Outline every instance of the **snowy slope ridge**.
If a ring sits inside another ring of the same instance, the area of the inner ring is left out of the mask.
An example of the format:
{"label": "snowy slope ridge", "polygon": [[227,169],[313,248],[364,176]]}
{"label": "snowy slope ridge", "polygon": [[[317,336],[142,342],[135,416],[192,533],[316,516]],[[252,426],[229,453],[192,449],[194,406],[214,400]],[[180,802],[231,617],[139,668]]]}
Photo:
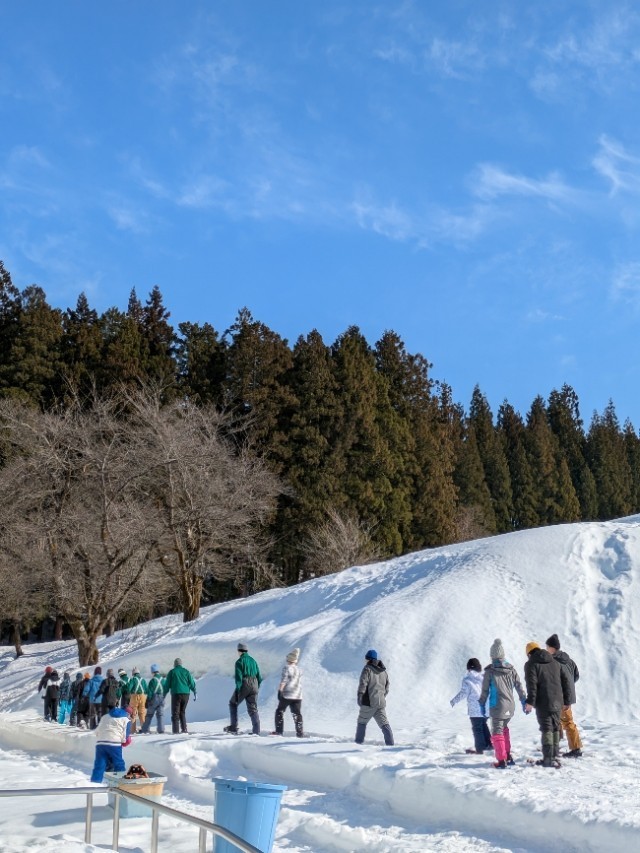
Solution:
{"label": "snowy slope ridge", "polygon": [[[178,617],[166,617],[100,641],[102,666],[170,666],[179,655],[198,679],[198,703],[188,706],[193,736],[137,738],[127,757],[167,773],[172,791],[197,803],[207,800],[211,775],[240,776],[289,784],[278,839],[280,850],[504,850],[619,850],[632,848],[640,828],[637,787],[640,678],[640,516],[611,522],[574,524],[518,533],[421,552],[204,610],[198,620],[185,626]],[[493,771],[489,756],[465,756],[462,749],[472,741],[463,707],[449,708],[471,655],[487,663],[492,639],[502,637],[509,660],[522,672],[525,644],[532,638],[541,644],[554,631],[581,669],[575,713],[585,740],[585,758],[553,773],[528,766],[523,757],[536,756],[539,738],[534,717],[517,716],[512,725],[514,750],[521,763],[509,773]],[[28,647],[27,656],[14,662],[9,649],[0,650],[0,741],[6,747],[48,754],[86,767],[93,749],[92,736],[42,723],[36,718],[42,704],[33,691],[45,664],[76,671],[73,642]],[[263,729],[271,729],[279,673],[287,650],[300,646],[304,683],[303,713],[310,740],[231,738],[219,734],[226,718],[237,641],[246,641],[266,677],[260,696]],[[370,724],[366,746],[352,744],[356,713],[355,688],[366,648],[376,648],[390,670],[389,716],[398,745],[384,750],[376,725]]]}

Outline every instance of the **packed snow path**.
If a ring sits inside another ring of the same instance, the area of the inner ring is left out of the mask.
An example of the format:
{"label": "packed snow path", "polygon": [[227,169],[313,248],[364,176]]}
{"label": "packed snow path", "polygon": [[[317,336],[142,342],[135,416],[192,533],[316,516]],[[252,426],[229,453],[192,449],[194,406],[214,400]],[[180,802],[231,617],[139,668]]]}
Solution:
{"label": "packed snow path", "polygon": [[[179,617],[167,617],[100,640],[101,665],[148,668],[155,661],[166,671],[180,655],[198,680],[198,703],[189,705],[190,737],[137,736],[125,760],[138,761],[168,776],[168,795],[211,817],[212,775],[280,782],[288,785],[277,838],[278,851],[405,851],[432,850],[605,851],[630,850],[637,846],[639,825],[640,707],[640,520],[636,517],[607,523],[575,524],[518,533],[423,552],[206,609],[197,621],[184,625]],[[448,700],[458,691],[468,656],[486,663],[492,639],[502,637],[508,657],[522,674],[526,641],[542,643],[554,631],[581,668],[574,713],[585,742],[585,758],[554,771],[528,766],[525,757],[538,757],[539,737],[535,719],[519,713],[511,725],[517,767],[506,771],[493,771],[490,756],[465,756],[472,735],[462,704],[451,710]],[[46,664],[76,672],[74,642],[29,646],[25,657],[14,661],[11,649],[0,649],[0,743],[9,750],[23,749],[40,761],[42,786],[49,764],[58,762],[75,769],[77,785],[84,781],[93,753],[93,736],[42,722],[35,687]],[[238,640],[246,641],[266,677],[259,696],[263,730],[271,730],[278,681],[285,654],[294,646],[302,648],[305,729],[312,735],[306,740],[223,736]],[[356,717],[355,688],[366,648],[376,647],[391,673],[388,712],[398,746],[384,749],[375,723],[370,723],[364,747],[352,743]]]}

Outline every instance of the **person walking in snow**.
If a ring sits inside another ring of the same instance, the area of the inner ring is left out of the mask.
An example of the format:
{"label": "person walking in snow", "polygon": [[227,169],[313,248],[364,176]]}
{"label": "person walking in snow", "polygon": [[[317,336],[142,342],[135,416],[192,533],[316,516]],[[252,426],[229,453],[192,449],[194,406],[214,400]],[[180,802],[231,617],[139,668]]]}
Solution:
{"label": "person walking in snow", "polygon": [[301,678],[301,672],[298,666],[300,648],[294,648],[286,657],[286,663],[282,671],[280,683],[278,689],[278,704],[275,714],[275,735],[283,735],[284,729],[284,713],[286,709],[290,708],[295,723],[296,737],[303,737],[303,718],[301,712],[302,691]]}
{"label": "person walking in snow", "polygon": [[224,728],[226,732],[237,734],[238,730],[238,707],[241,702],[246,702],[246,708],[252,723],[252,733],[256,735],[260,734],[260,722],[257,701],[259,688],[262,682],[262,677],[257,663],[248,653],[248,647],[240,641],[237,646],[238,657],[235,666],[235,689],[229,701],[230,725]]}
{"label": "person walking in snow", "polygon": [[132,676],[128,683],[128,691],[130,695],[130,706],[133,710],[131,729],[132,734],[137,731],[137,719],[139,718],[141,727],[144,723],[146,718],[147,682],[143,679],[137,666],[132,669]]}
{"label": "person walking in snow", "polygon": [[59,677],[57,671],[53,669],[48,681],[45,692],[45,720],[52,722],[57,723],[58,719],[58,709],[60,685]]}
{"label": "person walking in snow", "polygon": [[101,717],[107,712],[118,705],[118,689],[119,685],[112,668],[108,668],[106,677],[101,684],[96,695],[100,698],[101,704]]}
{"label": "person walking in snow", "polygon": [[541,649],[536,642],[532,641],[526,645],[527,662],[524,667],[527,692],[525,710],[526,714],[535,709],[541,735],[543,759],[535,763],[545,767],[559,767],[559,734],[560,718],[562,711],[570,707],[570,689],[569,680],[565,670],[546,650]]}
{"label": "person walking in snow", "polygon": [[526,697],[519,677],[515,667],[507,661],[502,641],[497,637],[490,648],[491,664],[485,668],[479,702],[483,715],[489,700],[489,715],[491,719],[491,739],[494,747],[496,760],[493,766],[499,770],[515,763],[512,757],[509,724],[514,715],[515,709],[513,694],[515,689],[524,710]]}
{"label": "person walking in snow", "polygon": [[156,664],[152,664],[150,668],[151,676],[147,686],[147,699],[146,718],[140,731],[141,735],[149,733],[151,724],[155,714],[157,721],[157,730],[158,734],[164,734],[164,728],[163,714],[164,706],[164,680],[160,672],[160,667]]}
{"label": "person walking in snow", "polygon": [[96,666],[93,675],[90,679],[88,696],[89,700],[89,727],[93,730],[97,727],[102,713],[102,705],[101,698],[98,693],[104,677],[100,666]]}
{"label": "person walking in snow", "polygon": [[119,680],[118,695],[120,707],[125,708],[129,706],[130,702],[130,693],[128,687],[129,681],[129,677],[126,670],[121,667],[118,671]]}
{"label": "person walking in snow", "polygon": [[470,754],[483,754],[484,750],[492,749],[491,738],[485,716],[479,702],[483,683],[482,666],[477,658],[470,658],[467,663],[467,674],[463,677],[460,691],[450,701],[451,707],[466,698],[468,715],[470,719],[474,740],[475,748],[465,750]]}
{"label": "person walking in snow", "polygon": [[71,690],[72,684],[70,680],[70,673],[66,670],[63,674],[62,682],[60,684],[59,695],[58,724],[64,724],[67,714],[70,715],[73,702],[71,695]]}
{"label": "person walking in snow", "polygon": [[42,677],[41,678],[37,690],[40,696],[44,701],[44,719],[48,722],[47,711],[47,704],[45,696],[46,694],[46,688],[54,668],[47,666]]}
{"label": "person walking in snow", "polygon": [[131,724],[130,720],[132,708],[124,709],[116,707],[107,712],[100,720],[95,732],[97,740],[91,782],[102,783],[107,766],[112,766],[114,771],[123,772],[126,768],[122,754],[122,748],[131,742],[130,733]]}
{"label": "person walking in snow", "polygon": [[186,708],[192,691],[195,703],[197,696],[197,690],[195,682],[190,672],[183,666],[180,658],[175,658],[174,666],[168,673],[164,681],[163,698],[171,692],[171,708],[172,734],[187,733]]}
{"label": "person walking in snow", "polygon": [[79,691],[79,695],[77,717],[77,722],[78,728],[83,729],[89,728],[91,716],[91,703],[90,699],[91,687],[91,677],[89,673],[84,673],[82,684]]}
{"label": "person walking in snow", "polygon": [[373,718],[381,729],[386,746],[394,746],[393,734],[386,713],[386,697],[389,691],[390,683],[389,677],[386,669],[376,650],[370,648],[365,655],[365,665],[360,676],[357,692],[357,702],[360,710],[358,715],[355,739],[356,743],[360,744],[364,742],[368,722]]}
{"label": "person walking in snow", "polygon": [[78,711],[82,689],[84,685],[83,676],[81,672],[77,672],[74,681],[71,685],[70,692],[71,703],[70,718],[69,722],[70,726],[77,726],[78,720]]}
{"label": "person walking in snow", "polygon": [[578,758],[582,756],[582,744],[579,731],[573,719],[571,706],[576,703],[576,695],[575,684],[579,678],[579,671],[576,664],[566,652],[560,650],[560,642],[557,634],[553,634],[546,640],[546,649],[549,653],[564,669],[569,682],[569,706],[564,706],[560,716],[559,734],[561,739],[566,730],[569,751],[564,753],[562,757]]}

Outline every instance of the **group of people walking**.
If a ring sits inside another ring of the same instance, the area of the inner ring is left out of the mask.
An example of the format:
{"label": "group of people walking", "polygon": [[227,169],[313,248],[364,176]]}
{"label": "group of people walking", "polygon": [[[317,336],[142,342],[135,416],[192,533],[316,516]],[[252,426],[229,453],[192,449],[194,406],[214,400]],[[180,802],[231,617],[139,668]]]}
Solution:
{"label": "group of people walking", "polygon": [[[578,666],[561,648],[557,633],[547,638],[545,650],[533,641],[526,645],[527,660],[524,666],[525,690],[515,667],[507,661],[502,641],[497,638],[490,647],[491,663],[483,669],[477,657],[469,659],[460,690],[451,701],[451,707],[466,698],[474,739],[474,748],[466,751],[478,754],[493,748],[495,755],[494,767],[501,769],[513,764],[509,724],[515,713],[514,691],[525,713],[535,710],[541,733],[543,757],[538,763],[546,767],[559,766],[560,739],[565,731],[570,749],[563,756],[577,758],[582,755],[582,742],[570,708],[576,701],[575,684],[579,678]],[[107,738],[117,738],[127,716],[127,736],[136,733],[138,720],[141,734],[147,734],[155,716],[158,733],[164,733],[164,699],[171,693],[172,733],[187,733],[186,709],[191,695],[197,700],[196,680],[177,657],[172,668],[164,677],[157,664],[152,664],[148,681],[135,666],[130,674],[120,668],[117,679],[110,668],[105,677],[98,665],[92,675],[78,672],[73,682],[66,671],[61,682],[56,671],[47,666],[39,686],[44,702],[44,719],[64,723],[68,714],[70,724],[97,730],[98,743],[113,746],[115,741],[101,740],[103,729]],[[359,745],[364,742],[367,725],[373,718],[381,730],[387,747],[394,744],[393,733],[386,714],[386,701],[390,685],[388,671],[375,649],[368,649],[357,687],[358,712],[355,740]],[[237,735],[239,706],[245,703],[254,735],[260,734],[261,726],[258,708],[258,696],[262,678],[258,663],[250,654],[246,643],[237,644],[234,691],[229,701],[230,724],[223,731]],[[299,667],[300,648],[295,648],[287,654],[279,681],[273,735],[283,735],[285,711],[291,710],[297,737],[304,737],[302,709],[302,673]]]}
{"label": "group of people walking", "polygon": [[136,733],[139,721],[141,734],[148,734],[155,716],[158,734],[164,733],[164,701],[167,694],[171,693],[171,717],[173,733],[187,732],[186,708],[191,692],[195,701],[197,694],[195,680],[189,671],[183,667],[181,659],[176,658],[172,669],[164,677],[158,664],[151,664],[149,679],[144,678],[137,667],[133,667],[130,675],[124,668],[119,669],[117,679],[113,669],[109,668],[105,677],[100,666],[95,667],[93,674],[77,672],[72,683],[69,672],[65,672],[61,682],[56,670],[47,666],[38,688],[44,701],[44,720],[64,724],[68,715],[70,725],[83,729],[97,730],[102,718],[115,708],[127,709],[129,713],[130,734]]}
{"label": "group of people walking", "polygon": [[[451,701],[451,707],[466,697],[474,739],[474,748],[466,752],[481,754],[488,749],[493,749],[495,754],[494,768],[503,769],[515,763],[512,756],[509,724],[515,713],[514,691],[520,701],[525,714],[535,711],[541,734],[542,758],[535,763],[545,767],[559,767],[560,739],[565,732],[570,750],[563,753],[563,757],[578,758],[582,756],[582,742],[572,714],[572,706],[576,701],[575,683],[580,679],[577,665],[561,648],[558,634],[551,634],[543,650],[534,640],[528,643],[525,650],[527,658],[524,666],[525,690],[514,666],[507,661],[502,641],[496,638],[490,648],[491,663],[483,670],[478,658],[471,658],[467,663],[467,674],[463,677],[461,689]],[[491,734],[487,725],[487,716],[491,722]]]}

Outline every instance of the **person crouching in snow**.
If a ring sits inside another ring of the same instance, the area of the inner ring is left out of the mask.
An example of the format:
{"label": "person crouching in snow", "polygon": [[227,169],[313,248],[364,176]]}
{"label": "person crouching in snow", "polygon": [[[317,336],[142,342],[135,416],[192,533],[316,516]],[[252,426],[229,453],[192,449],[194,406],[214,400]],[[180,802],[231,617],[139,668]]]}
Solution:
{"label": "person crouching in snow", "polygon": [[482,668],[478,659],[472,658],[467,661],[467,674],[463,677],[460,691],[450,700],[451,708],[466,697],[468,714],[471,722],[475,748],[465,750],[470,754],[483,754],[484,750],[492,748],[491,738],[485,716],[479,702],[483,681]]}
{"label": "person crouching in snow", "polygon": [[389,691],[390,681],[384,664],[378,657],[377,651],[372,649],[366,652],[365,659],[366,663],[361,673],[358,686],[357,699],[360,710],[357,721],[355,742],[361,745],[364,741],[367,723],[373,718],[381,729],[387,746],[394,746],[393,734],[386,715],[386,697]]}
{"label": "person crouching in snow", "polygon": [[489,713],[491,720],[491,731],[496,761],[493,766],[499,770],[515,763],[512,758],[509,725],[515,711],[513,692],[515,688],[524,711],[526,697],[516,670],[506,659],[503,645],[501,639],[495,639],[490,649],[491,664],[485,668],[481,693],[479,699],[481,709],[486,707],[487,700],[489,700]]}
{"label": "person crouching in snow", "polygon": [[116,772],[123,772],[126,768],[122,754],[122,748],[131,742],[131,718],[133,714],[133,710],[130,706],[125,709],[119,708],[112,708],[109,712],[102,716],[95,730],[95,734],[97,739],[94,764],[91,781],[97,783],[101,783],[108,765]]}
{"label": "person crouching in snow", "polygon": [[301,712],[302,689],[301,682],[301,672],[297,664],[299,659],[300,649],[296,648],[286,656],[286,664],[282,671],[281,679],[278,689],[278,704],[275,714],[275,735],[283,735],[284,729],[284,711],[290,707],[294,720],[297,737],[303,737],[303,718]]}

